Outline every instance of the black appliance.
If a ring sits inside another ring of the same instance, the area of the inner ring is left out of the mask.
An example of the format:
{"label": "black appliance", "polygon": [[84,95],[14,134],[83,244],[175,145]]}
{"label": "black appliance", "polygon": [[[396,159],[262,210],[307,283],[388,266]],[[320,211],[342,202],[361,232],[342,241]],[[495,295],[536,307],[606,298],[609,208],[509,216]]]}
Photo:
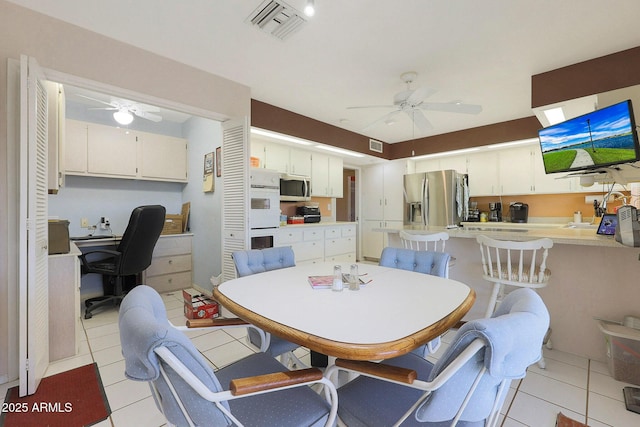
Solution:
{"label": "black appliance", "polygon": [[524,203],[519,202],[515,202],[510,205],[510,217],[512,223],[527,223],[528,219],[528,205]]}
{"label": "black appliance", "polygon": [[319,207],[304,206],[300,206],[296,208],[296,215],[304,217],[304,223],[316,223],[320,222],[321,218],[321,214],[319,208]]}
{"label": "black appliance", "polygon": [[492,222],[501,222],[502,220],[502,203],[500,202],[490,202],[489,205],[490,211],[488,220]]}

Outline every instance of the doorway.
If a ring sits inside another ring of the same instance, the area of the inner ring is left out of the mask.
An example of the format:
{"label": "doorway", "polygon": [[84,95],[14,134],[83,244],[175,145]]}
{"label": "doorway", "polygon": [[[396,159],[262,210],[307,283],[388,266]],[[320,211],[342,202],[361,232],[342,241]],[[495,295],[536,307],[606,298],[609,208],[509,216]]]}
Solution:
{"label": "doorway", "polygon": [[356,177],[356,170],[344,168],[343,171],[343,198],[336,199],[336,221],[342,221],[353,222],[357,221],[357,207],[356,198],[357,194]]}

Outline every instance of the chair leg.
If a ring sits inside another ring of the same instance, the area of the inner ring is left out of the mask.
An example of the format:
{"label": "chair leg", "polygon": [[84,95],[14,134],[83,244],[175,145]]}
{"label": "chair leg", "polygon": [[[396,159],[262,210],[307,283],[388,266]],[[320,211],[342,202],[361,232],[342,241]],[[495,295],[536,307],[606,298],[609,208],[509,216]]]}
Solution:
{"label": "chair leg", "polygon": [[101,307],[108,305],[119,305],[121,302],[124,296],[122,289],[122,282],[123,278],[119,276],[113,276],[115,281],[113,291],[113,295],[104,295],[104,296],[87,299],[85,302],[85,310],[84,319],[91,319],[93,315],[93,311]]}
{"label": "chair leg", "polygon": [[502,285],[498,283],[493,283],[493,287],[492,288],[488,306],[485,314],[485,318],[487,318],[491,317],[495,309],[499,293]]}

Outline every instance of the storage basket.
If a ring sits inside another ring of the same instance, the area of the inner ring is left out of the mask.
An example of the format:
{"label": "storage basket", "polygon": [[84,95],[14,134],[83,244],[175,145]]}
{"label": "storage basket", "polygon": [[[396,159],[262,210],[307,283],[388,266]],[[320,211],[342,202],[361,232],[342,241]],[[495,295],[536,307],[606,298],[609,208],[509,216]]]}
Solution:
{"label": "storage basket", "polygon": [[182,215],[165,214],[165,221],[163,229],[161,233],[162,235],[171,234],[182,234]]}
{"label": "storage basket", "polygon": [[614,379],[620,381],[636,385],[640,385],[640,330],[621,325],[600,320],[599,326],[604,335],[605,339],[607,354],[608,367],[610,372]]}

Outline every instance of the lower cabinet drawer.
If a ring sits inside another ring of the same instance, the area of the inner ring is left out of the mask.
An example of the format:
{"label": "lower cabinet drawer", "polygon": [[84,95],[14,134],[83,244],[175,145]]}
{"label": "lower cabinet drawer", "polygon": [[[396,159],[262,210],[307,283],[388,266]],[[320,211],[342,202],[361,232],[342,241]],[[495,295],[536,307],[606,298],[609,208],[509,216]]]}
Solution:
{"label": "lower cabinet drawer", "polygon": [[152,263],[146,270],[146,276],[153,276],[178,272],[191,271],[192,269],[192,261],[191,254],[187,254],[183,255],[178,255],[163,257],[153,258]]}
{"label": "lower cabinet drawer", "polygon": [[322,259],[324,255],[324,246],[322,241],[312,241],[308,242],[302,242],[293,244],[292,248],[294,252],[296,262],[309,260],[318,258]]}
{"label": "lower cabinet drawer", "polygon": [[178,290],[191,287],[192,286],[191,271],[161,275],[149,277],[150,276],[145,276],[145,284],[153,288],[160,293],[165,292]]}
{"label": "lower cabinet drawer", "polygon": [[325,256],[329,257],[340,254],[355,252],[356,246],[355,238],[351,237],[345,237],[347,238],[328,239],[325,243]]}

